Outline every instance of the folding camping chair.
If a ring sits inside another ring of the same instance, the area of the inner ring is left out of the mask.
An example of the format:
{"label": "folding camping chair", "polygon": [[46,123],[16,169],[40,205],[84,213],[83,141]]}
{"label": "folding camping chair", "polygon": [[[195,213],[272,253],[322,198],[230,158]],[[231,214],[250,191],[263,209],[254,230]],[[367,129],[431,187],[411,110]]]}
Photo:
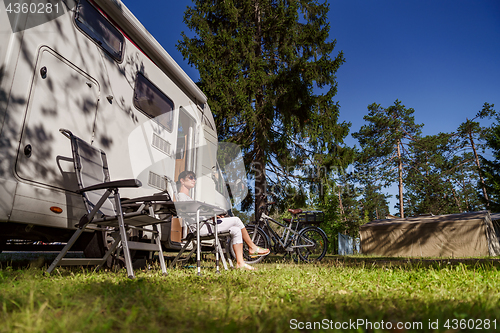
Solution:
{"label": "folding camping chair", "polygon": [[[167,192],[156,195],[121,201],[119,192],[119,188],[137,188],[143,185],[136,179],[131,179],[115,181],[110,181],[106,156],[105,152],[92,146],[74,135],[69,130],[60,129],[61,133],[70,139],[72,148],[73,161],[79,188],[76,192],[81,194],[88,213],[83,215],[78,224],[77,229],[71,238],[47,270],[48,275],[59,265],[98,265],[99,269],[115,251],[119,245],[123,252],[128,278],[135,278],[130,250],[138,250],[154,252],[158,251],[160,263],[163,274],[167,274],[158,225],[164,221],[156,216],[164,217],[175,214],[175,207]],[[114,241],[102,258],[64,258],[81,234],[86,230],[95,230],[98,224],[98,229],[110,231]],[[130,241],[127,232],[131,229],[153,232],[152,243]],[[144,228],[152,225],[153,230]],[[110,199],[114,197],[114,204]]]}

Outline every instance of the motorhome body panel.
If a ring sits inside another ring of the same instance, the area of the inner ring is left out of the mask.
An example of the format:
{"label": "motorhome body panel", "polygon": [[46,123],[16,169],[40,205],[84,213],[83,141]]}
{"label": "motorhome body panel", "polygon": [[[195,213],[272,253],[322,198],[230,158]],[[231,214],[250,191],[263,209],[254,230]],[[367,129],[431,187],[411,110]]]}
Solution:
{"label": "motorhome body panel", "polygon": [[[71,228],[83,208],[81,199],[75,202],[72,198],[76,185],[71,158],[71,148],[67,139],[59,133],[59,128],[69,128],[77,135],[86,140],[92,140],[100,89],[98,80],[87,73],[94,72],[97,78],[102,79],[98,66],[102,54],[91,41],[75,29],[72,15],[68,13],[57,19],[12,35],[22,34],[21,50],[12,70],[14,74],[11,86],[7,87],[10,93],[7,110],[8,114],[2,135],[10,144],[7,155],[10,160],[10,166],[6,173],[18,183],[9,220],[15,222],[35,224],[53,227]],[[59,215],[50,211],[52,205],[63,209],[63,213]]]}
{"label": "motorhome body panel", "polygon": [[67,158],[71,156],[71,149],[68,139],[59,133],[60,128],[70,129],[75,135],[89,142],[92,140],[99,96],[99,83],[93,78],[46,46],[39,48],[37,60],[33,77],[29,100],[27,104],[26,113],[22,135],[17,156],[16,173],[21,179],[55,187],[60,189],[77,190],[77,185],[68,174],[74,172]]}
{"label": "motorhome body panel", "polygon": [[[3,42],[0,45],[0,85],[1,85],[6,69],[7,64],[6,63],[6,59],[9,53],[10,39],[13,34],[12,33],[8,18],[7,13],[4,9],[2,4],[0,8],[0,40]],[[0,123],[1,125],[3,122],[3,118],[2,116]]]}
{"label": "motorhome body panel", "polygon": [[14,76],[16,64],[18,60],[21,47],[22,33],[17,34],[13,34],[9,22],[3,1],[0,5],[0,221],[5,221],[9,219],[14,199],[14,195],[17,183],[12,177],[15,149],[17,145],[18,139],[15,135],[15,129],[8,127],[11,123],[10,118],[7,114],[7,108],[10,102],[14,105],[25,102],[18,96],[10,101],[12,83]]}
{"label": "motorhome body panel", "polygon": [[[82,196],[47,187],[41,186],[34,186],[28,183],[19,182],[16,192],[14,207],[11,213],[11,221],[35,225],[41,225],[56,228],[72,228],[78,223],[79,219],[85,212],[81,197]],[[62,213],[56,214],[49,209],[54,206],[62,208]]]}
{"label": "motorhome body panel", "polygon": [[[131,46],[126,48],[123,62],[117,65],[107,59],[102,60],[108,75],[107,81],[103,88],[102,94],[106,99],[100,103],[96,121],[95,136],[95,144],[106,150],[110,163],[110,174],[117,179],[121,178],[132,177],[139,179],[144,186],[138,191],[164,190],[165,184],[158,186],[150,181],[150,172],[162,176],[167,176],[174,179],[175,155],[180,108],[189,113],[195,122],[199,122],[191,106],[192,102],[176,84],[160,70],[154,63],[138,50]],[[173,118],[173,127],[169,129],[162,126],[160,121],[150,118],[133,104],[135,82],[139,72],[152,84],[168,97],[174,103]],[[117,164],[112,161],[122,161]],[[124,195],[129,195],[125,189]]]}
{"label": "motorhome body panel", "polygon": [[[69,140],[59,133],[59,128],[65,128],[107,152],[112,179],[139,178],[144,186],[139,191],[123,190],[122,197],[152,194],[166,188],[166,178],[173,180],[182,169],[191,169],[200,174],[213,167],[213,161],[204,157],[200,161],[210,161],[210,165],[204,167],[195,154],[181,163],[177,159],[176,149],[181,140],[185,148],[194,153],[196,146],[203,143],[205,132],[200,128],[203,121],[215,129],[205,96],[161,47],[119,1],[95,1],[112,21],[119,24],[119,30],[128,34],[123,50],[123,58],[117,61],[75,25],[75,10],[46,23],[14,34],[6,23],[4,3],[0,3],[0,29],[0,68],[5,68],[0,77],[0,102],[3,125],[0,134],[0,223],[6,221],[59,228],[72,228],[84,212],[82,199],[73,192],[76,188]],[[173,102],[173,126],[168,129],[134,104],[136,81],[140,73]],[[201,193],[213,193],[214,184],[209,173],[196,189]],[[49,210],[53,205],[63,209],[59,215]],[[204,201],[214,203],[214,196],[203,194]],[[210,140],[217,139],[214,131]],[[189,125],[178,125],[186,120]]]}
{"label": "motorhome body panel", "polygon": [[207,106],[207,98],[203,93],[193,82],[189,77],[163,48],[149,33],[121,1],[117,0],[110,1],[108,0],[94,0],[96,4],[112,18],[134,42],[167,76],[172,79],[179,88],[196,104],[203,107]]}

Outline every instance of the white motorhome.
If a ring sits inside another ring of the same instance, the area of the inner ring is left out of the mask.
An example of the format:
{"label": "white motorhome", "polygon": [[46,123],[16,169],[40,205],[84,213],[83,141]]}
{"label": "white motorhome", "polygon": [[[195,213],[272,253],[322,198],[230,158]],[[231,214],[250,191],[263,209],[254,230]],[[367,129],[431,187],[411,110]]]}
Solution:
{"label": "white motorhome", "polygon": [[[30,23],[39,13],[27,11],[16,16],[13,8],[8,8],[0,1],[0,249],[7,239],[24,239],[48,242],[65,241],[73,231],[84,210],[82,199],[77,193],[69,140],[58,132],[60,128],[68,129],[77,136],[104,150],[107,155],[112,180],[138,178],[144,186],[132,193],[122,190],[122,197],[147,195],[171,188],[167,179],[175,180],[182,170],[194,170],[199,176],[195,199],[227,208],[229,204],[212,174],[216,164],[217,137],[214,121],[206,97],[179,66],[119,0],[55,0],[65,13],[42,24],[30,27]],[[80,246],[84,248],[93,235],[87,235]]]}

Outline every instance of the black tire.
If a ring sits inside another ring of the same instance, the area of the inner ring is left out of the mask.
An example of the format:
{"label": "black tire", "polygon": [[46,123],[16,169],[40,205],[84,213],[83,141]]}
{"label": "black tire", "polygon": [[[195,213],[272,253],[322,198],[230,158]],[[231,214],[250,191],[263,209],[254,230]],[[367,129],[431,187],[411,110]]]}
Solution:
{"label": "black tire", "polygon": [[0,239],[0,253],[2,253],[2,252],[5,248],[6,247],[7,239],[1,238]]}
{"label": "black tire", "polygon": [[[246,228],[248,233],[250,237],[256,245],[262,248],[269,248],[269,241],[267,236],[264,231],[260,228],[255,228],[255,225],[247,225]],[[248,245],[243,241],[243,253],[244,259],[247,264],[252,264],[260,262],[265,256],[254,257],[250,257],[248,250]],[[236,258],[233,247],[231,242],[230,247],[231,254],[233,258]],[[255,229],[257,231],[254,238]]]}
{"label": "black tire", "polygon": [[307,262],[313,262],[322,260],[326,254],[328,246],[328,239],[324,231],[316,227],[311,226],[303,229],[299,232],[299,236],[296,242],[295,246],[303,246],[311,244],[307,240],[314,242],[314,246],[306,247],[300,247],[296,249],[297,254],[300,260]]}
{"label": "black tire", "polygon": [[[107,232],[103,231],[95,231],[91,239],[85,248],[83,252],[86,258],[102,258],[105,254],[111,244],[108,241],[108,236]],[[112,254],[104,264],[104,266],[110,268],[113,266],[113,261],[114,257]]]}
{"label": "black tire", "polygon": [[105,233],[102,231],[94,231],[94,234],[85,248],[83,252],[85,257],[88,258],[96,258],[103,257],[107,249],[105,243]]}

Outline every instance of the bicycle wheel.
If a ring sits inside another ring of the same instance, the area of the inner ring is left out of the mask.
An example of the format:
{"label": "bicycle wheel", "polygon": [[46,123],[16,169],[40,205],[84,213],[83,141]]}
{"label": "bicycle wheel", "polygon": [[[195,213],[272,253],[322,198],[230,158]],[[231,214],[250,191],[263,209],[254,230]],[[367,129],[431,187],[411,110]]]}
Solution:
{"label": "bicycle wheel", "polygon": [[319,228],[313,226],[309,226],[301,230],[295,244],[297,246],[304,246],[296,248],[296,251],[301,261],[310,262],[319,261],[323,259],[326,254],[328,246],[328,239],[325,233]]}
{"label": "bicycle wheel", "polygon": [[[264,231],[259,228],[255,228],[255,225],[248,225],[245,227],[250,237],[256,245],[262,248],[269,248],[269,243],[268,238]],[[245,262],[249,264],[259,263],[265,256],[255,257],[250,257],[248,251],[248,245],[243,241],[243,254]],[[233,258],[236,258],[233,247],[231,242],[230,250]],[[255,237],[253,236],[256,232]]]}

